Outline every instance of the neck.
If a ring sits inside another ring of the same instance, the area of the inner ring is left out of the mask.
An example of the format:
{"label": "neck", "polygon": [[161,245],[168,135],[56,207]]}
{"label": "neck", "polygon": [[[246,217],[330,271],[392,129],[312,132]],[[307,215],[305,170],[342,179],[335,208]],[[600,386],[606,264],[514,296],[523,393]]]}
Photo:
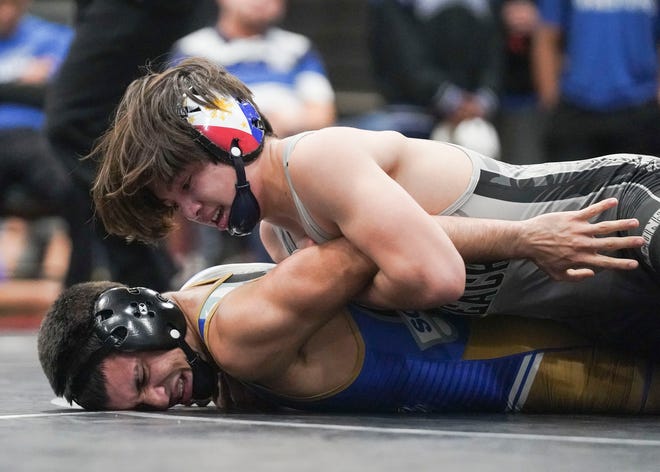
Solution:
{"label": "neck", "polygon": [[261,155],[256,161],[246,167],[247,178],[255,195],[259,202],[262,219],[279,226],[288,227],[291,221],[297,221],[297,214],[285,175],[282,160],[282,153],[286,144],[284,140],[273,137],[268,137]]}

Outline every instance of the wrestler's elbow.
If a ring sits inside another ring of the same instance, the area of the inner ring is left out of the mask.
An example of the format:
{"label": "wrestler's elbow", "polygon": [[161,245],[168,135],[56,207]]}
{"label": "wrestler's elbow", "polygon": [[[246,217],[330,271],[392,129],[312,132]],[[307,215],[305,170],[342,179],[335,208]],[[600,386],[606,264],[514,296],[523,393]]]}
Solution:
{"label": "wrestler's elbow", "polygon": [[411,308],[435,308],[455,301],[463,295],[465,287],[465,268],[463,264],[446,267],[442,269],[432,268],[425,264],[423,268],[421,267],[413,268],[413,271],[405,275],[411,291],[411,298],[416,306]]}
{"label": "wrestler's elbow", "polygon": [[465,271],[463,266],[457,270],[433,274],[435,276],[429,279],[426,289],[426,296],[424,302],[425,308],[433,308],[454,302],[463,296],[465,285]]}

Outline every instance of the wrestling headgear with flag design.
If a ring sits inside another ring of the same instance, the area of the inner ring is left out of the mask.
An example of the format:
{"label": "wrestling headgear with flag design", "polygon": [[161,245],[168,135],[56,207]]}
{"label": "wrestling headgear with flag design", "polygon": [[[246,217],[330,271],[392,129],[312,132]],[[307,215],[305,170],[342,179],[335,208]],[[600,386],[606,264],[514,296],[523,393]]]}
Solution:
{"label": "wrestling headgear with flag design", "polygon": [[245,236],[250,234],[260,219],[260,209],[258,203],[251,190],[245,175],[245,163],[255,158],[263,148],[265,133],[265,127],[260,115],[252,103],[248,101],[217,94],[214,103],[216,108],[208,108],[193,92],[184,96],[180,114],[190,123],[197,142],[214,157],[215,162],[233,165],[237,176],[235,197],[230,210],[228,225],[228,232],[233,236]]}

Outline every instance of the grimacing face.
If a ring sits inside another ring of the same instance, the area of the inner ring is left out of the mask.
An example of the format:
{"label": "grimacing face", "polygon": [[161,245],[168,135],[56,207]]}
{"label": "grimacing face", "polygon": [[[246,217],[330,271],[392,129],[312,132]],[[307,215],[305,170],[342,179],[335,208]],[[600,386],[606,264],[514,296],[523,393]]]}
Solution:
{"label": "grimacing face", "polygon": [[106,387],[109,400],[107,408],[113,410],[132,410],[139,409],[164,410],[179,404],[188,405],[192,404],[193,378],[192,371],[182,350],[177,348],[167,351],[145,351],[129,353],[118,353],[110,355],[102,363],[101,368],[106,378]]}

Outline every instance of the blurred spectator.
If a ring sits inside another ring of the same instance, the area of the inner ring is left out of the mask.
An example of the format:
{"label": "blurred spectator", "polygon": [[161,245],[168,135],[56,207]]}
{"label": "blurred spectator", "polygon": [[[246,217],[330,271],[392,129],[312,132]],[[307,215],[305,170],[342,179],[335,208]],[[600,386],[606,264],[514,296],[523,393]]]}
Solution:
{"label": "blurred spectator", "polygon": [[658,154],[660,137],[660,110],[658,104],[658,3],[652,0],[631,1],[591,0],[539,0],[541,24],[536,33],[534,44],[535,77],[542,106],[550,113],[547,140],[548,160],[563,161],[618,152]]}
{"label": "blurred spectator", "polygon": [[[40,218],[59,214],[69,183],[65,170],[51,155],[42,134],[44,115],[43,110],[45,91],[67,52],[73,33],[68,26],[48,21],[28,13],[31,4],[30,0],[0,0],[0,216],[12,218],[4,220],[3,229],[26,240],[20,246],[10,245],[3,249],[2,256],[8,272],[5,276],[13,278],[29,278],[54,277],[61,272],[48,270],[43,263],[54,235],[60,240],[67,230],[57,218]],[[16,217],[28,218],[31,222],[17,221]],[[66,258],[67,251],[61,257]]]}
{"label": "blurred spectator", "polygon": [[[170,289],[172,276],[176,273],[176,269],[166,249],[127,242],[122,239],[106,235],[104,229],[94,224],[90,192],[97,163],[92,159],[80,160],[92,150],[94,141],[103,133],[111,120],[113,111],[128,84],[142,73],[141,68],[149,62],[157,64],[165,58],[174,41],[203,24],[206,18],[198,16],[199,9],[208,9],[207,2],[196,0],[77,0],[76,33],[69,53],[47,96],[46,106],[47,118],[46,129],[49,142],[58,158],[67,168],[74,180],[74,187],[67,205],[67,216],[73,248],[67,279],[67,284],[98,278],[108,278],[125,283],[130,286],[145,285],[161,291]],[[106,266],[109,273],[94,273],[95,269]]]}
{"label": "blurred spectator", "polygon": [[[368,114],[351,124],[368,129],[395,129],[408,136],[428,138],[436,126],[441,125],[440,133],[452,134],[452,129],[464,120],[488,119],[497,108],[501,71],[501,45],[496,23],[488,0],[370,0],[369,5],[369,43],[377,83],[386,103],[385,108]],[[487,121],[472,130],[493,128]]]}
{"label": "blurred spectator", "polygon": [[494,8],[496,10],[502,33],[504,46],[504,62],[500,105],[495,121],[501,141],[502,151],[502,159],[511,164],[533,164],[543,162],[545,158],[542,145],[543,115],[539,109],[537,96],[532,77],[531,52],[533,34],[539,23],[536,0],[495,0]]}
{"label": "blurred spectator", "polygon": [[308,37],[276,27],[285,14],[286,0],[216,0],[220,12],[216,25],[198,30],[176,42],[173,51],[174,61],[191,56],[201,56],[223,66],[249,86],[261,111],[267,116],[278,136],[285,137],[307,130],[316,129],[332,125],[335,119],[335,96],[321,59]]}
{"label": "blurred spectator", "polygon": [[[284,30],[277,26],[286,13],[286,0],[216,0],[219,13],[216,24],[191,33],[176,42],[172,52],[172,59],[175,63],[185,57],[201,56],[223,66],[249,86],[262,113],[267,116],[276,134],[282,138],[304,131],[317,129],[334,124],[336,114],[334,90],[328,78],[322,59],[308,37]],[[203,253],[189,272],[196,271],[209,264],[219,263],[229,257],[243,262],[253,260],[270,260],[262,246],[256,229],[247,239],[233,239],[225,234],[221,235],[214,229],[190,226],[182,221],[180,231],[173,244],[186,254],[179,256],[183,259],[193,257],[196,249],[182,244],[180,240],[191,241],[191,233],[200,235],[199,248]]]}

